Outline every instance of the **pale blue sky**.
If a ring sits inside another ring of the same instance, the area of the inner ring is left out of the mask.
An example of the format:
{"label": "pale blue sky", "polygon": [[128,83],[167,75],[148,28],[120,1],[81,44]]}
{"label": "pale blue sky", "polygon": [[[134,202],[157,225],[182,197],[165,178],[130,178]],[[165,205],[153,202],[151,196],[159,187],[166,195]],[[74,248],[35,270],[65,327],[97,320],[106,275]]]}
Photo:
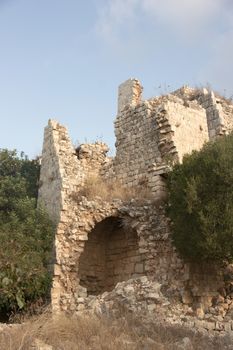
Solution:
{"label": "pale blue sky", "polygon": [[130,77],[137,77],[143,84],[145,97],[151,97],[186,84],[194,86],[209,83],[216,89],[230,96],[233,92],[233,0],[69,0],[0,0],[0,147],[21,150],[32,157],[40,153],[42,145],[43,129],[50,117],[69,127],[72,142],[94,141],[100,138],[114,148],[114,137],[113,122],[116,114],[117,90],[119,84]]}

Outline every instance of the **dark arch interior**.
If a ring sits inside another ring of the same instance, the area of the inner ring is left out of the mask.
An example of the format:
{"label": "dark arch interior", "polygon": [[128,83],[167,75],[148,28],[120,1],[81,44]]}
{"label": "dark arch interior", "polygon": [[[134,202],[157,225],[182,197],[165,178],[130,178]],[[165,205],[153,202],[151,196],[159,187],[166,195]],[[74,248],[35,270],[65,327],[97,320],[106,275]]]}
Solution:
{"label": "dark arch interior", "polygon": [[87,288],[88,295],[96,295],[112,290],[117,283],[144,274],[144,266],[143,257],[139,252],[137,232],[134,229],[126,227],[121,219],[114,217],[110,217],[98,223],[88,235],[88,240],[85,244],[84,250],[80,257],[79,266],[79,271],[80,285]]}

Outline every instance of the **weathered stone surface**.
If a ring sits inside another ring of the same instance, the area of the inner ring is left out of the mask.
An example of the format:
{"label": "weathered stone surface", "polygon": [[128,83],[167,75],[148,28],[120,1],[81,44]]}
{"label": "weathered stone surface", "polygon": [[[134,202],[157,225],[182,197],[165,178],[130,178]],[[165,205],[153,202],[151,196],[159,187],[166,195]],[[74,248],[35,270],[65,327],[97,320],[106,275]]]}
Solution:
{"label": "weathered stone surface", "polygon": [[[58,225],[55,240],[55,260],[52,293],[52,306],[54,311],[63,311],[82,312],[88,309],[102,310],[112,308],[114,303],[113,297],[117,295],[124,307],[129,304],[132,310],[139,307],[152,313],[156,311],[159,304],[167,309],[166,318],[174,319],[174,312],[178,314],[182,323],[185,317],[192,324],[209,330],[214,329],[221,332],[230,328],[232,316],[233,282],[225,282],[223,269],[216,270],[215,266],[206,266],[202,268],[184,263],[178,256],[171,242],[169,222],[160,203],[166,196],[165,176],[175,162],[181,162],[185,154],[200,149],[206,141],[228,133],[233,129],[233,106],[212,92],[184,87],[171,94],[142,101],[142,88],[138,80],[131,79],[119,86],[118,113],[115,122],[116,148],[116,156],[112,158],[107,157],[108,146],[101,142],[81,145],[75,149],[72,145],[66,128],[51,119],[45,131],[40,179],[39,200],[44,203],[50,215]],[[88,200],[83,192],[84,182],[90,175],[102,178],[105,181],[113,180],[121,184],[122,188],[129,188],[149,191],[150,199],[142,198],[139,202],[133,198],[125,203],[119,199],[103,200],[100,195]],[[174,302],[179,303],[175,312],[171,305]],[[193,311],[199,318],[192,316]],[[163,290],[162,300],[160,286]],[[140,290],[139,294],[134,290]]]}
{"label": "weathered stone surface", "polygon": [[193,348],[191,340],[187,337],[183,338],[180,342],[175,343],[175,346],[177,350],[193,350]]}

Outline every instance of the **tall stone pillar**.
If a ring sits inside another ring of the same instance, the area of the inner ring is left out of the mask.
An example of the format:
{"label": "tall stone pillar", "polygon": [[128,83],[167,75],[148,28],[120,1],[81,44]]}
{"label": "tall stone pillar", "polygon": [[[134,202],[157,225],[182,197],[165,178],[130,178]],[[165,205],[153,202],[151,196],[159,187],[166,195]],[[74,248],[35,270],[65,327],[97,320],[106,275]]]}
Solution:
{"label": "tall stone pillar", "polygon": [[142,92],[143,88],[140,83],[137,79],[133,79],[131,78],[126,81],[119,86],[118,91],[118,115],[124,107],[128,104],[133,105],[137,105],[141,100]]}

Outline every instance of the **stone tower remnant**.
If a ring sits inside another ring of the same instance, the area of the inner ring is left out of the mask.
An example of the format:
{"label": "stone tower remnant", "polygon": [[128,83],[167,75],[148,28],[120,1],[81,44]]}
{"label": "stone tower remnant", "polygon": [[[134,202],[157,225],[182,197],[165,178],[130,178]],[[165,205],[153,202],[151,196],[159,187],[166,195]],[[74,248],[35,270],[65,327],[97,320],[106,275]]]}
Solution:
{"label": "stone tower remnant", "polygon": [[[104,143],[84,144],[75,149],[71,142],[66,128],[51,119],[45,129],[40,179],[39,200],[44,203],[50,215],[57,224],[55,243],[56,262],[54,266],[54,273],[52,291],[52,306],[54,311],[81,311],[85,306],[85,298],[112,290],[118,282],[145,275],[169,286],[179,292],[184,303],[190,303],[190,300],[200,300],[208,305],[210,299],[217,294],[217,289],[223,286],[222,275],[208,272],[208,288],[203,291],[202,282],[206,277],[193,270],[179,258],[171,242],[169,224],[162,207],[154,204],[166,194],[165,176],[174,162],[182,162],[183,156],[195,150],[200,150],[204,143],[233,130],[233,106],[224,99],[205,89],[195,89],[185,86],[165,96],[161,96],[146,100],[142,100],[142,86],[137,79],[130,79],[119,86],[118,103],[118,111],[115,121],[116,155],[113,159],[107,156],[108,148]],[[126,202],[116,198],[108,202],[98,197],[89,199],[82,195],[85,181],[90,174],[108,181],[116,181],[124,188],[147,188],[152,195],[141,204],[133,200]]]}

